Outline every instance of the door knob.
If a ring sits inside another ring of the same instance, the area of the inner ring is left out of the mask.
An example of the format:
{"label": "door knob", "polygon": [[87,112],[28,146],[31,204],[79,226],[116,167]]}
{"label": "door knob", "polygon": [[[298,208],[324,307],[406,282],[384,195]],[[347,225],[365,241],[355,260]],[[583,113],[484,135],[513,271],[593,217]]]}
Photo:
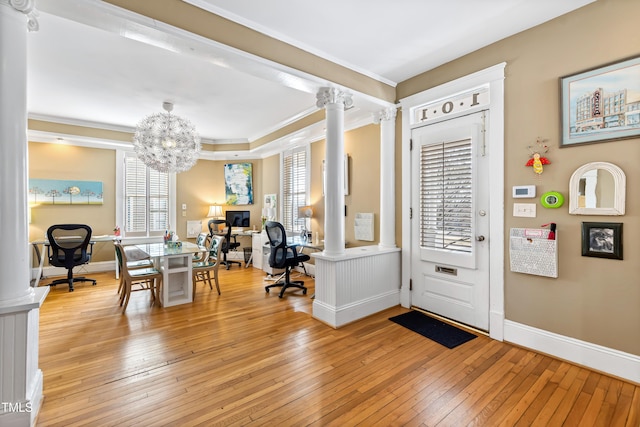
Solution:
{"label": "door knob", "polygon": [[477,236],[476,237],[476,241],[483,241],[485,240],[485,236],[481,235]]}

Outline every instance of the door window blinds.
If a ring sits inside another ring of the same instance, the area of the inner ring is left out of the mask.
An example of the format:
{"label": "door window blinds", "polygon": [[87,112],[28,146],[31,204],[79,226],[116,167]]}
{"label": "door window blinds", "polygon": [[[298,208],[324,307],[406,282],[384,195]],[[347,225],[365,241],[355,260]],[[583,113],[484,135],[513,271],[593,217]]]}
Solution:
{"label": "door window blinds", "polygon": [[473,211],[472,186],[472,158],[471,139],[441,143],[421,146],[420,161],[420,241],[422,247],[437,250],[454,251],[460,253],[469,253],[472,249],[471,243]]}

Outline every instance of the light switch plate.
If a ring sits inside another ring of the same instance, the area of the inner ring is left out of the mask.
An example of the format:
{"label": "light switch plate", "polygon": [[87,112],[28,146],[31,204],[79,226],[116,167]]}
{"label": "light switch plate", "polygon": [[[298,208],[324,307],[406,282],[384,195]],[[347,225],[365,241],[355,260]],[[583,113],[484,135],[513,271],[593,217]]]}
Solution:
{"label": "light switch plate", "polygon": [[536,203],[513,203],[513,217],[529,217],[536,218]]}

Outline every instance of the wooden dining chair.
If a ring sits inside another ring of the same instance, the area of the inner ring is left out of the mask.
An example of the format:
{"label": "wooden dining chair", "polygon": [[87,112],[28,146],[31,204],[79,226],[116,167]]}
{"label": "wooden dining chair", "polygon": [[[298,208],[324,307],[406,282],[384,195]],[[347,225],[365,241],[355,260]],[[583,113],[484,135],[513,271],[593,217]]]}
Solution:
{"label": "wooden dining chair", "polygon": [[[207,241],[209,234],[205,232],[200,232],[196,239],[196,245],[203,247],[207,247]],[[207,252],[205,249],[205,251],[194,253],[193,256],[192,260],[194,263],[199,262],[206,260],[207,256]]]}
{"label": "wooden dining chair", "polygon": [[[149,268],[153,268],[155,266],[149,256],[143,259],[137,259],[129,261],[126,263],[129,270]],[[120,273],[123,271],[123,260],[122,251],[127,252],[126,248],[115,242],[114,241],[117,260]],[[124,274],[121,273],[119,276],[119,285],[117,293],[120,295],[123,289],[124,278]]]}
{"label": "wooden dining chair", "polygon": [[120,295],[120,304],[123,308],[121,313],[125,313],[132,292],[141,291],[150,291],[151,295],[151,302],[152,306],[157,300],[158,305],[161,306],[161,300],[160,295],[162,288],[162,273],[157,269],[152,267],[146,268],[130,269],[128,265],[126,252],[120,243],[115,243],[116,250],[119,249],[122,260],[122,268],[121,272],[123,279],[123,288]]}
{"label": "wooden dining chair", "polygon": [[225,242],[225,237],[214,235],[211,239],[206,259],[202,261],[193,263],[192,267],[193,271],[192,279],[193,283],[193,301],[195,301],[196,289],[197,282],[201,282],[208,283],[210,289],[213,289],[211,281],[212,280],[211,274],[213,273],[213,279],[215,283],[218,294],[219,296],[221,294],[219,284],[218,273],[219,267],[223,260],[222,249]]}

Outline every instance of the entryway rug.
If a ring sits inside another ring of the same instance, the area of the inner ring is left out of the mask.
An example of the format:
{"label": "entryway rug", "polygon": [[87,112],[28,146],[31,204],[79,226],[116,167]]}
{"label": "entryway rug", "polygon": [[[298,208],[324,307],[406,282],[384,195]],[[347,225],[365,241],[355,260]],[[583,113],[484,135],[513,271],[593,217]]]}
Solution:
{"label": "entryway rug", "polygon": [[426,315],[418,311],[413,310],[406,313],[392,317],[389,320],[420,334],[450,349],[454,348],[477,337],[475,335],[434,318]]}

